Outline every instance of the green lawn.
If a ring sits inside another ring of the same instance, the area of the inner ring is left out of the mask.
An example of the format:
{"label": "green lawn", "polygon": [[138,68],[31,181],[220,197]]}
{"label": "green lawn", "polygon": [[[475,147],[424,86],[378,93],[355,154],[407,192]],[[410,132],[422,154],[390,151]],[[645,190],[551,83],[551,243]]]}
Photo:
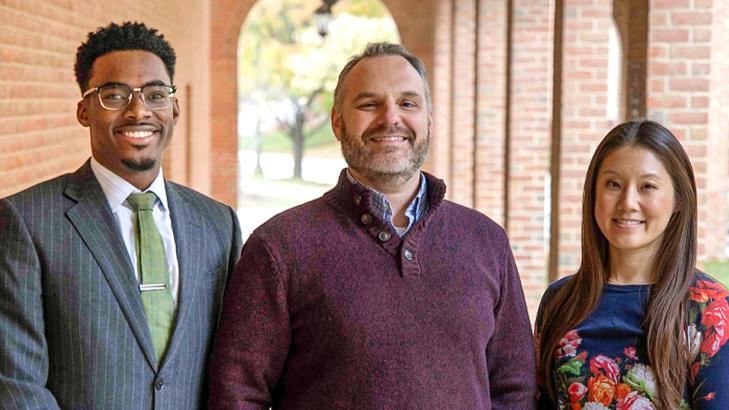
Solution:
{"label": "green lawn", "polygon": [[704,271],[720,281],[727,287],[729,288],[729,260],[710,260],[705,262],[704,267]]}
{"label": "green lawn", "polygon": [[[262,148],[264,152],[274,152],[291,153],[293,149],[293,145],[289,137],[282,132],[276,131],[263,136],[263,146]],[[331,144],[336,144],[337,142],[329,126],[319,129],[315,134],[306,139],[305,144],[305,149]],[[240,149],[254,149],[254,142],[252,136],[247,136],[239,138],[239,143]]]}

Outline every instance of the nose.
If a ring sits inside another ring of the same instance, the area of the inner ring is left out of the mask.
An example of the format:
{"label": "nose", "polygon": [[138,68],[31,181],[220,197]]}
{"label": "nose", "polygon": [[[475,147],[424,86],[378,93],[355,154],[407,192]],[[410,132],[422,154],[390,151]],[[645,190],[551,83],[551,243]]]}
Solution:
{"label": "nose", "polygon": [[638,209],[639,198],[639,194],[637,191],[637,189],[631,186],[629,186],[622,191],[619,203],[618,204],[619,209],[625,211],[633,211]]}
{"label": "nose", "polygon": [[143,100],[142,92],[136,90],[132,92],[131,101],[125,110],[124,116],[128,119],[136,119],[136,120],[148,118],[152,115],[151,111],[147,105]]}
{"label": "nose", "polygon": [[395,126],[400,124],[401,120],[399,109],[399,107],[393,102],[384,105],[381,115],[380,121],[382,125],[391,126]]}

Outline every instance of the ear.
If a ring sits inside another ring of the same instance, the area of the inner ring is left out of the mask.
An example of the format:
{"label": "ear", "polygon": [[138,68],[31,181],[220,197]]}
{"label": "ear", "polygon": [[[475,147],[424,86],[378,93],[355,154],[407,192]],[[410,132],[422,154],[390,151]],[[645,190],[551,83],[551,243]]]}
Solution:
{"label": "ear", "polygon": [[334,106],[331,111],[331,115],[330,116],[332,129],[337,140],[341,142],[342,138],[341,117]]}
{"label": "ear", "polygon": [[433,121],[433,114],[432,110],[428,110],[428,135],[433,135],[433,128],[434,130]]}
{"label": "ear", "polygon": [[78,102],[76,116],[77,114],[77,120],[82,126],[86,127],[90,126],[88,115],[88,109],[85,98]]}
{"label": "ear", "polygon": [[174,97],[172,106],[173,110],[173,123],[176,125],[178,119],[180,114],[180,110],[178,101],[176,97]]}

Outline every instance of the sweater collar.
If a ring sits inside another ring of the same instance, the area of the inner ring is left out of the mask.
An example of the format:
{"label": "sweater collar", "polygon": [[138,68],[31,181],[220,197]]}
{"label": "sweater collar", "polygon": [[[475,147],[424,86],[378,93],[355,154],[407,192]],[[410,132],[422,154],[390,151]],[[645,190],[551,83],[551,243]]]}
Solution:
{"label": "sweater collar", "polygon": [[[331,206],[355,219],[363,221],[370,220],[366,225],[385,225],[386,222],[375,204],[378,199],[375,195],[374,191],[361,184],[352,181],[347,175],[347,170],[346,168],[341,171],[337,185],[331,190],[324,194],[324,198]],[[443,181],[428,173],[422,172],[427,182],[427,194],[428,212],[421,218],[426,218],[436,210],[444,200],[446,189],[446,185]]]}

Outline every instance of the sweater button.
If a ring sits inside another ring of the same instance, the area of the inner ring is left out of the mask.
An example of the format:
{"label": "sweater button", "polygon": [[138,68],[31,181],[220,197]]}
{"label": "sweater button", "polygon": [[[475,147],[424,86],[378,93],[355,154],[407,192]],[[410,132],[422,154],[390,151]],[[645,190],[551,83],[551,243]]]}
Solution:
{"label": "sweater button", "polygon": [[378,233],[378,238],[381,242],[385,242],[388,241],[391,237],[390,233],[386,231],[382,231]]}
{"label": "sweater button", "polygon": [[361,199],[362,199],[360,195],[355,195],[354,198],[354,204],[356,205],[360,205],[361,201]]}
{"label": "sweater button", "polygon": [[414,256],[413,257],[413,253],[408,249],[404,249],[403,251],[403,255],[406,260],[408,261],[412,261]]}
{"label": "sweater button", "polygon": [[154,386],[157,391],[162,390],[165,384],[165,382],[163,378],[159,378],[155,381]]}
{"label": "sweater button", "polygon": [[366,213],[361,216],[361,222],[366,225],[371,223],[372,221],[372,216]]}

